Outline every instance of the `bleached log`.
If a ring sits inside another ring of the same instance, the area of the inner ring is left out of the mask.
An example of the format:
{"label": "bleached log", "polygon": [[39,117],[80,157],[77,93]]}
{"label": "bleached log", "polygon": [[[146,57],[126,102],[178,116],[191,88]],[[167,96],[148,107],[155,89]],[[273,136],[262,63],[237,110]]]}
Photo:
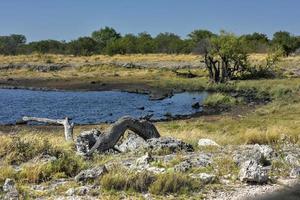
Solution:
{"label": "bleached log", "polygon": [[41,122],[45,123],[54,124],[59,124],[64,126],[64,132],[66,141],[73,141],[73,133],[74,123],[70,123],[70,121],[68,117],[67,117],[64,119],[51,119],[45,118],[29,117],[25,116],[21,119],[26,122],[31,121]]}
{"label": "bleached log", "polygon": [[138,120],[133,118],[129,116],[126,116],[121,118],[113,124],[111,126],[108,130],[99,136],[96,142],[89,152],[87,152],[86,156],[93,154],[96,150],[102,152],[110,149],[114,147],[126,130],[130,130],[141,137],[146,140],[151,138],[155,138],[160,137],[160,135],[155,126],[151,123],[145,120]]}

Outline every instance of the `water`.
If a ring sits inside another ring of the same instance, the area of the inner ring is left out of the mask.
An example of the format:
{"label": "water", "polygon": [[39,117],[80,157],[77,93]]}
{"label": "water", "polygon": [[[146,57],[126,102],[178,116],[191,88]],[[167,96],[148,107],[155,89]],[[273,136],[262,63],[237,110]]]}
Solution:
{"label": "water", "polygon": [[[185,92],[176,94],[170,98],[154,101],[149,99],[149,95],[112,91],[100,91],[78,92],[36,91],[0,89],[0,124],[9,124],[14,123],[19,120],[24,116],[44,117],[58,119],[67,116],[73,119],[71,120],[78,124],[93,124],[101,122],[113,122],[125,115],[129,115],[137,118],[152,114],[154,116],[150,119],[157,120],[166,119],[166,113],[173,115],[171,116],[193,114],[202,110],[201,108],[197,109],[192,108],[191,105],[197,101],[201,103],[209,95],[205,92],[189,93]],[[140,109],[144,106],[144,110]]]}

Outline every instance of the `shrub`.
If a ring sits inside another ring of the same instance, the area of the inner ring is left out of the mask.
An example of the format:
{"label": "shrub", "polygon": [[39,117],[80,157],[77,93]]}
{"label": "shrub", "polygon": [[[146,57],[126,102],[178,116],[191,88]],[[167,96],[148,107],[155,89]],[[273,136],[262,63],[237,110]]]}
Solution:
{"label": "shrub", "polygon": [[40,154],[46,154],[54,156],[58,156],[61,152],[61,151],[55,148],[50,144],[48,140],[38,141],[31,141],[33,140],[27,138],[13,137],[9,143],[9,144],[4,146],[3,150],[6,153],[2,156],[6,156],[6,161],[10,164],[20,164],[29,160]]}
{"label": "shrub", "polygon": [[60,155],[60,157],[56,160],[52,161],[48,163],[41,163],[25,165],[20,173],[19,178],[24,181],[32,183],[39,183],[45,181],[51,180],[52,178],[63,177],[73,177],[78,174],[81,170],[85,168],[85,164],[82,158],[78,156],[75,156],[69,153],[65,153]]}
{"label": "shrub", "polygon": [[172,193],[176,193],[181,194],[197,190],[201,188],[200,182],[197,181],[191,178],[187,175],[185,175],[178,173],[165,173],[167,174],[162,174],[158,175],[156,181],[150,186],[149,191],[153,194],[162,195]]}
{"label": "shrub", "polygon": [[218,107],[226,107],[231,106],[237,103],[237,100],[234,98],[228,95],[220,93],[216,93],[211,95],[210,95],[204,100],[203,104],[207,106]]}

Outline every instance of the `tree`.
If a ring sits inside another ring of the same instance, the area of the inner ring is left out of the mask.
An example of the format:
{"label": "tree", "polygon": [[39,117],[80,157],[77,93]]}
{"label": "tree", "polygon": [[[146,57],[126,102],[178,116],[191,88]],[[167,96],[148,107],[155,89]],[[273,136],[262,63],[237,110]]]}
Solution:
{"label": "tree", "polygon": [[153,53],[155,49],[155,44],[153,39],[150,34],[149,34],[146,32],[141,32],[143,33],[139,33],[137,39],[137,51],[140,53],[144,54],[149,53]]}
{"label": "tree", "polygon": [[280,31],[275,33],[274,33],[272,41],[273,46],[277,46],[281,48],[284,52],[285,56],[288,56],[298,48],[299,48],[300,44],[299,40],[294,36],[289,33],[289,32],[284,31]]}
{"label": "tree", "polygon": [[80,55],[88,56],[94,54],[97,50],[97,42],[92,39],[93,38],[87,37],[81,37],[76,40],[74,40],[68,43],[68,51],[69,53],[77,56]]}
{"label": "tree", "polygon": [[215,34],[211,32],[212,31],[197,29],[199,30],[195,30],[188,34],[190,50],[194,53],[201,54],[205,53],[201,50],[203,50],[203,45],[206,45],[206,39],[208,39],[214,36],[216,36]]}
{"label": "tree", "polygon": [[62,42],[54,40],[40,40],[42,41],[32,42],[28,44],[28,48],[30,51],[31,52],[36,52],[44,54],[47,53],[51,53],[56,54],[65,53],[65,50],[66,46],[65,42]]}
{"label": "tree", "polygon": [[26,43],[26,37],[23,35],[13,34],[9,36],[0,36],[0,54],[9,55],[14,55],[18,53],[18,49],[23,45]]}
{"label": "tree", "polygon": [[241,37],[245,42],[245,44],[249,50],[249,52],[258,53],[266,53],[268,49],[269,44],[269,40],[266,34],[264,34],[255,32],[251,34],[242,35]]}
{"label": "tree", "polygon": [[182,47],[183,49],[184,44],[180,37],[179,36],[172,33],[161,33],[157,35],[154,40],[155,42],[156,52],[161,53],[181,53]]}
{"label": "tree", "polygon": [[233,34],[222,31],[219,36],[215,36],[211,38],[206,40],[207,44],[204,50],[204,62],[209,73],[210,81],[216,83],[225,82],[233,78],[238,76],[238,74],[246,70],[248,62],[247,57],[248,57],[247,52],[242,40],[238,37]]}
{"label": "tree", "polygon": [[118,39],[121,38],[121,34],[116,32],[116,30],[110,27],[105,27],[93,32],[92,34],[92,38],[98,43],[98,47],[99,51],[103,51],[103,50],[108,44],[113,42]]}

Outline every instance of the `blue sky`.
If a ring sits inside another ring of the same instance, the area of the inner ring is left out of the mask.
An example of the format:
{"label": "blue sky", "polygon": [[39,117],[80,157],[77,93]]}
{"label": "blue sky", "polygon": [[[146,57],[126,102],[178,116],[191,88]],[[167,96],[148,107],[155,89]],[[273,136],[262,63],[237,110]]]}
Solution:
{"label": "blue sky", "polygon": [[80,36],[88,36],[93,31],[105,26],[110,26],[122,33],[137,33],[146,31],[154,35],[160,32],[173,32],[184,37],[190,32],[195,29],[206,29],[216,32],[223,29],[239,34],[255,32],[262,32],[272,36],[273,33],[279,30],[286,30],[300,36],[300,0],[187,0],[76,0],[0,0],[0,35],[5,35],[16,33],[24,34],[29,41],[45,39],[69,40],[74,39]]}

